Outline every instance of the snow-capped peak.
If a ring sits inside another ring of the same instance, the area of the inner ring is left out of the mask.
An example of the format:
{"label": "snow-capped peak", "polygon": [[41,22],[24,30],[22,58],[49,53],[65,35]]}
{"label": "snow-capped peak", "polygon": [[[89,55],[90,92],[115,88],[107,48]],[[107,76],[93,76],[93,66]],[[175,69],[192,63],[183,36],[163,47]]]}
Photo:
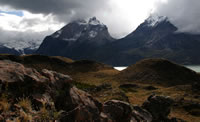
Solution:
{"label": "snow-capped peak", "polygon": [[101,35],[103,33],[107,33],[107,29],[106,25],[105,25],[98,20],[97,19],[96,17],[93,17],[88,20],[89,21],[81,20],[81,19],[73,21],[58,31],[51,35],[51,37],[56,38],[58,38],[65,41],[76,41],[80,39],[80,38],[84,38],[93,39],[97,37],[98,37],[99,33]]}
{"label": "snow-capped peak", "polygon": [[146,21],[148,22],[148,26],[149,26],[153,27],[157,25],[161,22],[168,20],[169,19],[165,16],[154,15],[156,14],[152,15],[150,15],[150,16]]}
{"label": "snow-capped peak", "polygon": [[39,47],[41,43],[41,41],[39,40],[29,40],[31,41],[23,40],[11,40],[9,41],[4,43],[0,43],[0,45],[4,46],[8,48],[17,50],[18,51],[22,51],[27,48],[28,48],[33,50],[39,48]]}

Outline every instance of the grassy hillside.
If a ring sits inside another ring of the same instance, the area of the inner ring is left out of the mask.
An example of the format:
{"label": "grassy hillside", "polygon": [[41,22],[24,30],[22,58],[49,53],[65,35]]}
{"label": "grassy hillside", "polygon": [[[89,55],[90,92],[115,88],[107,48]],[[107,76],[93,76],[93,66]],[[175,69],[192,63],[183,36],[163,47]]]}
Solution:
{"label": "grassy hillside", "polygon": [[88,92],[98,100],[102,102],[112,99],[116,99],[125,101],[129,102],[134,105],[140,105],[146,100],[149,95],[153,94],[169,96],[173,98],[175,102],[170,117],[177,117],[185,120],[191,122],[198,122],[200,119],[200,106],[199,108],[200,100],[200,92],[198,84],[193,86],[194,82],[200,83],[200,75],[195,72],[188,69],[184,67],[166,60],[162,59],[147,59],[139,62],[129,67],[125,70],[120,72],[116,70],[112,67],[104,64],[93,61],[81,60],[83,61],[74,61],[70,59],[61,57],[52,57],[37,55],[18,56],[8,55],[0,55],[0,60],[10,60],[24,64],[27,67],[31,67],[36,68],[39,72],[43,69],[47,69],[56,71],[65,74],[69,75],[75,80],[74,85],[83,90]]}
{"label": "grassy hillside", "polygon": [[149,83],[167,85],[167,86],[180,85],[191,84],[200,81],[200,79],[199,75],[195,72],[189,69],[164,59],[147,59],[136,63],[136,64],[130,66],[126,69],[121,72],[117,77],[119,79],[125,81],[130,81],[144,83]]}
{"label": "grassy hillside", "polygon": [[108,65],[103,64],[98,62],[86,60],[74,61],[68,58],[56,56],[50,57],[51,56],[33,55],[18,56],[12,55],[11,55],[4,54],[0,55],[0,60],[9,60],[17,62],[23,64],[27,67],[34,68],[38,70],[39,72],[43,69],[53,70],[54,71],[64,74],[70,75],[74,80],[89,83],[94,82],[96,85],[99,81],[101,83],[105,81],[103,80],[109,79],[114,75],[118,74],[119,72],[112,67]]}

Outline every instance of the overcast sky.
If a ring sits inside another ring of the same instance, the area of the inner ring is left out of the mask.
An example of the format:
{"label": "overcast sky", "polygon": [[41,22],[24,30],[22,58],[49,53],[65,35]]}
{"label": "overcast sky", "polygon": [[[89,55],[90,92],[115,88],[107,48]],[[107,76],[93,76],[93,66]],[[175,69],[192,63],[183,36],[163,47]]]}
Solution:
{"label": "overcast sky", "polygon": [[[17,32],[18,35],[25,35],[28,33],[33,35],[33,37],[29,36],[27,40],[34,39],[38,40],[42,40],[47,34],[50,34],[59,29],[66,24],[71,21],[77,19],[87,19],[91,17],[95,16],[103,23],[107,25],[112,36],[116,38],[120,38],[130,33],[131,32],[148,17],[151,13],[155,13],[159,15],[167,16],[179,29],[179,31],[196,33],[200,33],[200,9],[199,11],[200,1],[198,0],[0,0],[0,36],[2,37],[0,41],[9,41],[11,37],[7,38],[10,35],[16,35],[12,38],[17,38],[16,34],[10,34]],[[25,38],[27,36],[21,36]]]}

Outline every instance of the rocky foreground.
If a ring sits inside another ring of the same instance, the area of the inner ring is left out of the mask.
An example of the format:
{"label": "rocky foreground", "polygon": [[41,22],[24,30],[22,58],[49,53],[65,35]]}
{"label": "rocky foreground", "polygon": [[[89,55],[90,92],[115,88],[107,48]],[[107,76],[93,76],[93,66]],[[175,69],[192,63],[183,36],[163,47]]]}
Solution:
{"label": "rocky foreground", "polygon": [[89,94],[79,89],[72,85],[74,81],[70,76],[59,73],[45,69],[39,72],[35,69],[31,68],[27,68],[23,65],[19,63],[14,62],[7,60],[0,60],[0,65],[0,121],[50,121],[77,122],[149,122],[156,121],[160,122],[163,121],[169,122],[184,121],[176,118],[168,118],[169,113],[174,101],[169,97],[153,95],[149,96],[147,100],[140,106],[134,106],[129,103],[117,100],[110,100],[103,103],[100,102],[95,99]]}

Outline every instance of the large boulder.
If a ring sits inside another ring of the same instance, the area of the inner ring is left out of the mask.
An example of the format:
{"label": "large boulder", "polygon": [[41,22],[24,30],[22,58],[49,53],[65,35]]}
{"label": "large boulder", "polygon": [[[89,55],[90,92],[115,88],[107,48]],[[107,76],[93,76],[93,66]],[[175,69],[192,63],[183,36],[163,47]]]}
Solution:
{"label": "large boulder", "polygon": [[133,106],[128,103],[116,100],[112,100],[105,102],[103,105],[103,110],[101,114],[108,118],[114,122],[151,122],[152,120],[152,115],[146,110],[138,106]]}
{"label": "large boulder", "polygon": [[125,122],[130,121],[132,110],[131,106],[128,103],[116,100],[112,100],[105,102],[103,106],[103,113],[104,113],[108,116],[113,120],[119,122]]}
{"label": "large boulder", "polygon": [[173,106],[173,101],[172,99],[168,97],[162,96],[160,96],[152,95],[148,97],[148,100],[143,103],[142,107],[151,113],[153,117],[153,120],[158,121],[163,121],[168,120],[168,116],[170,112],[171,108],[172,104]]}

